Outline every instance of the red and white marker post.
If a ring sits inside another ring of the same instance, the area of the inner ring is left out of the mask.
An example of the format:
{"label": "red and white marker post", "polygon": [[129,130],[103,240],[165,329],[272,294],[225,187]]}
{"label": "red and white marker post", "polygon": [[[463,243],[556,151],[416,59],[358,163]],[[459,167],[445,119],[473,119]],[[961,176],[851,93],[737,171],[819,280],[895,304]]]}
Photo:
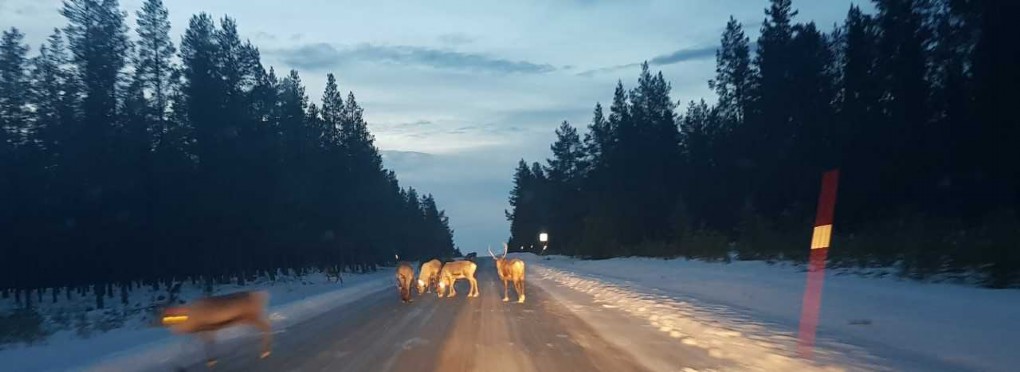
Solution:
{"label": "red and white marker post", "polygon": [[810,249],[810,256],[806,289],[803,297],[802,312],[800,323],[798,348],[801,357],[808,359],[812,358],[814,344],[820,309],[820,303],[823,285],[827,254],[832,234],[834,212],[838,183],[839,173],[838,169],[828,171],[823,174],[821,188]]}

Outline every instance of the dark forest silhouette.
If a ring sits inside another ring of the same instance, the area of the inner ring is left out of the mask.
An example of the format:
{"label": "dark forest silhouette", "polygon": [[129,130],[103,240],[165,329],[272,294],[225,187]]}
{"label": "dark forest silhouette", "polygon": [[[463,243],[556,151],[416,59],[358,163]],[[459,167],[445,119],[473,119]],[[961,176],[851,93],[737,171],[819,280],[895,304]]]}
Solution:
{"label": "dark forest silhouette", "polygon": [[398,255],[407,259],[455,255],[449,223],[431,195],[420,196],[414,189],[400,187],[394,173],[385,169],[353,93],[343,97],[331,73],[320,106],[309,102],[296,70],[280,77],[262,66],[258,49],[240,37],[235,21],[226,16],[218,22],[205,13],[193,16],[179,45],[172,42],[167,11],[160,0],[147,0],[137,14],[136,36],[132,38],[117,0],[67,0],[61,10],[69,25],[54,32],[33,58],[16,27],[3,32],[0,44],[0,242],[0,288],[5,298],[12,295],[30,306],[33,291],[51,288],[52,296],[95,290],[98,307],[119,288],[121,297],[141,282],[157,288],[174,280],[202,280],[210,284],[231,280],[242,283],[256,275],[275,275],[283,270],[305,272],[311,269],[369,269]]}
{"label": "dark forest silhouette", "polygon": [[730,17],[718,48],[716,77],[708,83],[719,99],[713,106],[701,101],[673,104],[668,83],[645,64],[634,89],[627,90],[619,83],[607,115],[598,104],[584,138],[566,121],[559,128],[548,164],[519,162],[510,199],[511,246],[538,249],[538,231],[550,233],[550,251],[597,258],[632,255],[679,256],[729,260],[734,249],[740,259],[806,259],[821,172],[838,167],[842,172],[831,259],[835,264],[867,267],[897,265],[904,275],[914,277],[980,271],[987,286],[1015,286],[1020,272],[1020,133],[1015,106],[1020,100],[1020,49],[1011,20],[1019,12],[1015,1],[949,0],[875,0],[876,14],[865,14],[855,5],[831,33],[823,33],[813,22],[797,23],[790,0],[772,0],[754,49],[737,21]]}

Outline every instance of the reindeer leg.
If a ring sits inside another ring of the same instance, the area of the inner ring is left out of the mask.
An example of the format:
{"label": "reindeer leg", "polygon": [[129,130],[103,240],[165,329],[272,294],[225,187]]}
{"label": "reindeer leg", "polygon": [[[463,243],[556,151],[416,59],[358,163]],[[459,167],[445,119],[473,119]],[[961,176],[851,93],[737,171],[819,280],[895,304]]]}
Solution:
{"label": "reindeer leg", "polygon": [[204,342],[206,354],[206,366],[210,368],[214,367],[218,362],[213,355],[214,335],[212,331],[208,331],[198,333],[199,338]]}
{"label": "reindeer leg", "polygon": [[473,277],[469,278],[473,292],[474,292],[472,297],[478,297],[479,293],[477,279]]}
{"label": "reindeer leg", "polygon": [[405,292],[407,295],[407,303],[409,304],[414,302],[414,301],[411,297],[411,280],[409,280],[405,279],[404,282]]}
{"label": "reindeer leg", "polygon": [[524,303],[525,301],[524,280],[522,279],[515,283],[515,289],[517,292],[519,297],[518,302],[519,303]]}
{"label": "reindeer leg", "polygon": [[253,320],[252,324],[262,332],[262,351],[260,355],[260,359],[266,358],[270,355],[271,351],[271,341],[272,337],[271,332],[271,326],[268,320],[264,317],[260,317]]}
{"label": "reindeer leg", "polygon": [[505,279],[503,280],[504,288],[504,296],[502,300],[504,302],[508,302],[509,300],[508,295],[509,285],[507,280]]}

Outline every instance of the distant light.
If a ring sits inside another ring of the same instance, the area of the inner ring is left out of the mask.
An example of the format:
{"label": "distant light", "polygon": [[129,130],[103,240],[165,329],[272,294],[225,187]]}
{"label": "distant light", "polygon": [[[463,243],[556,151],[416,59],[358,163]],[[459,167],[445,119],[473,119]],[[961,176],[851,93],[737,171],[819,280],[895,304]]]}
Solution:
{"label": "distant light", "polygon": [[540,233],[539,236],[539,241],[544,243],[548,241],[548,234],[546,233]]}
{"label": "distant light", "polygon": [[395,259],[399,260],[399,255],[395,254]]}

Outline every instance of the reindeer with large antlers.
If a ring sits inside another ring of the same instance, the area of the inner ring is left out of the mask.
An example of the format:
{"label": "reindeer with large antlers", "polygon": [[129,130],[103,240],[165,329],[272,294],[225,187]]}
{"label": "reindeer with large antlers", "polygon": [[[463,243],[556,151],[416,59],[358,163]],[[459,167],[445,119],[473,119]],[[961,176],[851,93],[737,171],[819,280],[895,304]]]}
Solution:
{"label": "reindeer with large antlers", "polygon": [[525,272],[525,263],[520,259],[507,259],[508,247],[504,242],[504,254],[499,258],[489,249],[490,256],[495,260],[497,272],[504,285],[504,296],[503,301],[508,303],[509,299],[508,294],[509,291],[508,282],[512,281],[515,289],[518,295],[518,303],[523,303],[525,300],[524,286]]}

